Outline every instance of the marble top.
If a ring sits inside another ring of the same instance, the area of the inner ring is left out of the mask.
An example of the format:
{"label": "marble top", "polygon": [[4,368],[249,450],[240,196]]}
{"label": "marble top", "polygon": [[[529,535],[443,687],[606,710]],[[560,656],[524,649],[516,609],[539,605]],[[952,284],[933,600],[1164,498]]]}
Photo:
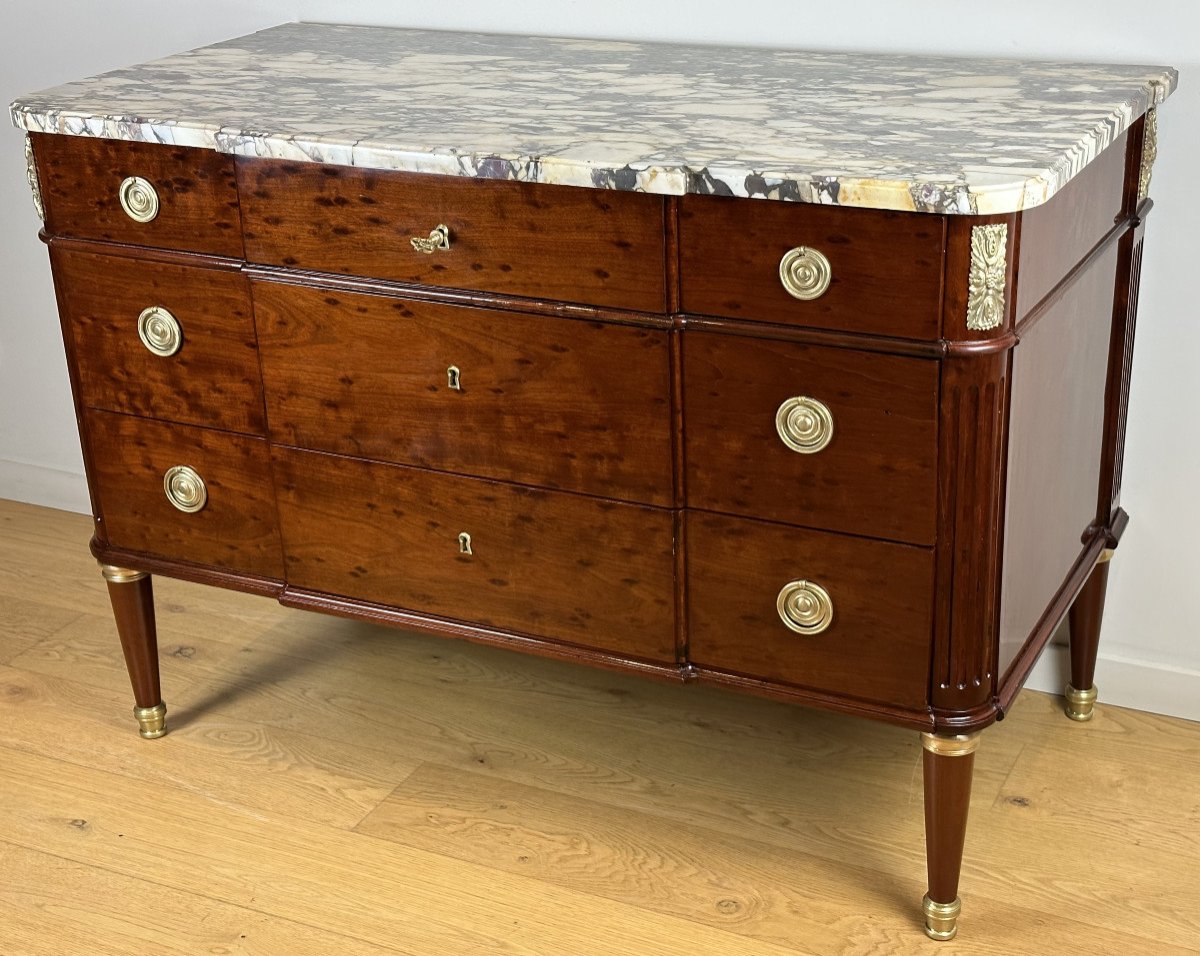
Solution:
{"label": "marble top", "polygon": [[197,146],[234,154],[483,178],[499,178],[668,194],[701,193],[890,209],[966,214],[1009,213],[1045,202],[1177,84],[1177,71],[1166,67],[792,51],[441,32],[312,23],[294,23],[18,98],[11,106],[12,122],[25,130]]}

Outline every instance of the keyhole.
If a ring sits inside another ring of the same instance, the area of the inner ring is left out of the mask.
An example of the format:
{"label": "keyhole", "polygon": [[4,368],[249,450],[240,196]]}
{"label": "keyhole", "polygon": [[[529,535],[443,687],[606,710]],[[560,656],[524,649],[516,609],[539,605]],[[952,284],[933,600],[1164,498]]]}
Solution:
{"label": "keyhole", "polygon": [[472,555],[471,535],[467,532],[463,532],[458,535],[459,549],[461,554],[468,555]]}
{"label": "keyhole", "polygon": [[457,390],[461,391],[460,374],[460,369],[456,366],[450,365],[447,370],[448,382],[448,387],[453,390]]}

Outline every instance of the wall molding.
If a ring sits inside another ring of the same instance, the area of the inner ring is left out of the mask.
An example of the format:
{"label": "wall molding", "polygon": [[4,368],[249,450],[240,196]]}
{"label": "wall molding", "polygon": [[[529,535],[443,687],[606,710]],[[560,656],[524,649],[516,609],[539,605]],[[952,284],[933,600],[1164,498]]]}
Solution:
{"label": "wall molding", "polygon": [[[1099,720],[1104,704],[1108,704],[1200,722],[1200,673],[1160,663],[1104,655],[1102,634],[1095,681],[1099,691],[1097,706]],[[1070,675],[1069,651],[1064,645],[1050,644],[1031,673],[1025,688],[1061,695]]]}
{"label": "wall molding", "polygon": [[82,514],[92,514],[85,476],[81,473],[61,470],[14,460],[0,459],[0,498],[4,498]]}

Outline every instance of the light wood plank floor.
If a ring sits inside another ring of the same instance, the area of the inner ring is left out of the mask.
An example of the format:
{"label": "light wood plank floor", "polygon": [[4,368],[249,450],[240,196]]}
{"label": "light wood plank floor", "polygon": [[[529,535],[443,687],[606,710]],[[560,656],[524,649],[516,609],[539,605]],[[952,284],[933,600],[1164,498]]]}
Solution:
{"label": "light wood plank floor", "polygon": [[141,741],[131,718],[132,700],[101,579],[86,549],[91,521],[76,515],[0,501],[0,954],[36,954],[314,954],[719,956],[856,953],[1200,953],[1200,725],[1105,706],[1088,726],[1067,721],[1054,698],[1027,691],[1009,719],[986,733],[979,753],[963,882],[962,936],[950,945],[929,943],[919,929],[924,864],[918,740],[909,732],[703,688],[671,686],[288,610],[270,601],[162,579],[156,581],[164,690],[172,732],[160,741]]}

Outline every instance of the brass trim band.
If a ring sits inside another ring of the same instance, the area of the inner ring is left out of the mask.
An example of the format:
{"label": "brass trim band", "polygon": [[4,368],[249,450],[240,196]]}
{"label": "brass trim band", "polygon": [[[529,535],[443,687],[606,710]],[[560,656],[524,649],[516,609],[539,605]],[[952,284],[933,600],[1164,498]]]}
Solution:
{"label": "brass trim band", "polygon": [[974,753],[978,747],[980,735],[980,730],[972,733],[963,735],[951,735],[923,732],[920,737],[924,749],[938,756],[953,757],[967,756]]}
{"label": "brass trim band", "polygon": [[1115,553],[1115,549],[1108,548],[1103,550],[1096,561],[1097,564],[1103,564],[1111,561]]}
{"label": "brass trim band", "polygon": [[116,566],[102,564],[100,568],[102,575],[107,582],[116,584],[131,583],[148,577],[147,572],[123,568]]}
{"label": "brass trim band", "polygon": [[942,941],[953,939],[957,932],[957,923],[961,910],[961,899],[957,897],[950,903],[936,903],[926,894],[923,899],[923,909],[925,916],[925,929],[926,935],[935,940]]}
{"label": "brass trim band", "polygon": [[1094,715],[1094,707],[1098,694],[1098,690],[1094,683],[1091,688],[1084,690],[1075,689],[1069,682],[1065,687],[1064,692],[1066,703],[1065,711],[1067,716],[1073,720],[1083,722],[1091,720]]}
{"label": "brass trim band", "polygon": [[138,723],[140,736],[146,739],[158,739],[167,733],[166,720],[166,706],[162,701],[151,707],[134,707],[134,715]]}

